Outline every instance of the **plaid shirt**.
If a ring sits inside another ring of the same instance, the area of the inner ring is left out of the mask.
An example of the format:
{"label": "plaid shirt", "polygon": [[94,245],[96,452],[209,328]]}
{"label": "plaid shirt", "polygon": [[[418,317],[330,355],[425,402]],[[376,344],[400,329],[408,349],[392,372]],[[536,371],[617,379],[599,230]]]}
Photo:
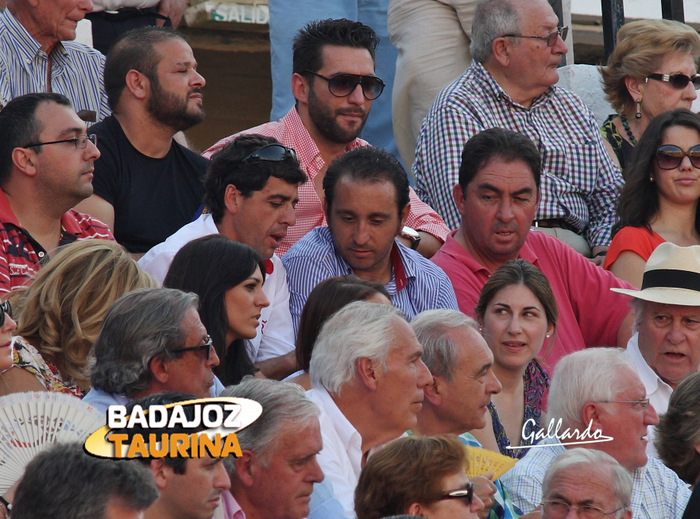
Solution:
{"label": "plaid shirt", "polygon": [[[691,494],[689,488],[676,474],[657,459],[650,456],[646,465],[632,472],[633,484],[631,503],[632,516],[636,519],[681,519]],[[565,452],[565,447],[558,444],[560,440],[548,438],[540,442],[539,446],[547,445],[546,447],[534,448],[511,469],[504,474],[500,479],[516,505],[526,512],[532,510],[542,502],[542,483],[548,468],[557,455]]]}
{"label": "plaid shirt", "polygon": [[6,8],[0,15],[0,108],[14,98],[28,93],[52,91],[63,94],[70,99],[76,111],[89,110],[97,112],[97,122],[110,115],[111,111],[107,102],[107,97],[102,81],[105,58],[100,52],[77,42],[68,41],[59,43],[51,50],[51,88],[46,84],[49,56],[43,51],[38,43]]}
{"label": "plaid shirt", "polygon": [[[203,153],[204,157],[211,159],[211,155],[242,134],[259,134],[275,138],[282,144],[295,150],[301,167],[308,176],[308,181],[299,188],[299,202],[296,208],[296,224],[288,228],[287,235],[275,252],[280,258],[295,243],[312,229],[318,226],[327,226],[321,200],[315,188],[314,179],[318,174],[325,173],[326,165],[315,142],[304,125],[294,106],[282,119],[255,127],[225,138],[219,141]],[[410,193],[411,209],[406,222],[407,226],[429,233],[444,242],[448,234],[449,230],[443,221],[433,209],[421,201],[411,188]],[[346,145],[346,151],[369,144],[358,137]]]}
{"label": "plaid shirt", "polygon": [[590,246],[609,245],[619,189],[623,182],[621,174],[604,149],[600,132],[590,111],[576,95],[557,87],[552,87],[536,98],[529,109],[513,101],[480,63],[474,61],[464,74],[441,91],[424,120],[416,149],[416,158],[413,168],[418,196],[441,214],[450,227],[457,228],[461,222],[452,195],[452,188],[457,183],[462,151],[467,139],[486,128],[501,127],[520,132],[532,140],[542,155],[541,199],[536,219],[562,219],[585,233]]}

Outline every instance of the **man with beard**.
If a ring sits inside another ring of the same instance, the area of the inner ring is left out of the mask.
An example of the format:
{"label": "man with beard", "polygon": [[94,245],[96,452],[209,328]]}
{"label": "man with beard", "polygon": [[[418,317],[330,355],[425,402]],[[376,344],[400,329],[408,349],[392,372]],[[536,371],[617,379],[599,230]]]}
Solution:
{"label": "man with beard", "polygon": [[[297,224],[291,229],[276,252],[281,256],[297,241],[315,227],[327,225],[321,200],[323,179],[327,168],[331,161],[345,152],[369,144],[358,137],[368,116],[373,100],[380,96],[384,87],[382,80],[374,75],[375,51],[378,41],[373,29],[361,23],[344,19],[311,21],[295,37],[293,52],[293,73],[291,86],[297,104],[282,119],[243,131],[274,137],[285,146],[295,149],[302,167],[311,181],[299,188],[299,204],[296,210]],[[440,217],[410,190],[410,208],[405,224],[399,236],[403,243],[416,249],[425,256],[431,256],[443,243],[449,231]],[[208,158],[238,135],[233,135],[219,141],[203,154]]]}
{"label": "man with beard", "polygon": [[80,205],[81,210],[102,220],[110,226],[118,242],[135,255],[141,255],[193,219],[204,194],[202,182],[209,161],[175,142],[174,135],[204,120],[201,93],[206,81],[197,71],[197,63],[189,46],[180,34],[172,30],[155,27],[148,27],[127,33],[115,43],[106,60],[104,82],[113,115],[90,128],[90,132],[97,135],[102,156],[95,164],[94,195]]}

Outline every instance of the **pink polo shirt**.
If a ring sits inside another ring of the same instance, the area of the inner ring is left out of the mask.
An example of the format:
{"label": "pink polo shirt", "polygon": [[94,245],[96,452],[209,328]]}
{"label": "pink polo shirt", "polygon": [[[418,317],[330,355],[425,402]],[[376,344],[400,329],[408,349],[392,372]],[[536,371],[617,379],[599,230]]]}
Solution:
{"label": "pink polo shirt", "polygon": [[[634,288],[611,273],[597,266],[558,240],[541,232],[530,231],[518,257],[527,260],[539,268],[549,280],[558,306],[559,314],[555,336],[546,340],[540,353],[546,370],[550,373],[561,357],[587,347],[606,346],[617,346],[617,333],[621,323],[630,310],[628,303],[631,298],[610,291],[610,287]],[[450,234],[441,249],[433,256],[432,261],[443,269],[453,284],[460,310],[472,316],[482,288],[491,274],[489,270],[477,262],[453,237],[457,230]]]}

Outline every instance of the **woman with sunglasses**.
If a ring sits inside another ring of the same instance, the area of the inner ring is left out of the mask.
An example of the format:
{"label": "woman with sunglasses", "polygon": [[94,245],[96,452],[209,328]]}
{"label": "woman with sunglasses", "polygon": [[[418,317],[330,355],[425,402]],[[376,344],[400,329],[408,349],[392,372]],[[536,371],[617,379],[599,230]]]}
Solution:
{"label": "woman with sunglasses", "polygon": [[8,297],[18,324],[14,346],[14,368],[4,373],[0,393],[42,390],[57,391],[81,397],[90,389],[88,370],[91,349],[100,329],[104,317],[114,301],[123,295],[138,288],[154,287],[155,283],[117,242],[98,239],[89,239],[70,244],[62,248],[37,272],[28,288],[16,290]]}
{"label": "woman with sunglasses", "polygon": [[652,120],[637,146],[626,171],[626,182],[622,190],[617,209],[619,220],[613,231],[613,238],[605,260],[604,267],[636,287],[640,288],[646,261],[657,246],[666,240],[680,246],[700,245],[700,216],[698,212],[698,200],[700,196],[700,118],[688,110],[678,109],[658,116]]}
{"label": "woman with sunglasses", "polygon": [[246,245],[217,234],[194,240],[185,245],[174,257],[163,283],[165,287],[196,293],[200,300],[199,315],[209,333],[220,362],[213,370],[225,386],[236,384],[246,375],[256,373],[249,355],[246,340],[254,338],[259,331],[261,310],[268,306],[269,302],[262,289],[266,271],[265,264],[254,250]]}
{"label": "woman with sunglasses", "polygon": [[607,67],[600,68],[604,90],[610,103],[617,113],[609,116],[602,128],[605,143],[613,159],[617,161],[622,169],[626,169],[632,152],[651,120],[661,113],[678,108],[689,109],[697,96],[696,90],[700,88],[700,78],[697,74],[697,62],[700,55],[700,37],[695,29],[681,22],[670,20],[640,20],[624,24],[618,33],[616,46],[609,58]]}
{"label": "woman with sunglasses", "polygon": [[355,492],[355,511],[358,519],[380,519],[388,516],[406,514],[432,519],[477,519],[477,512],[484,510],[484,504],[474,492],[474,488],[465,471],[468,466],[465,447],[456,436],[445,436],[404,437],[390,442],[369,458],[362,470]]}

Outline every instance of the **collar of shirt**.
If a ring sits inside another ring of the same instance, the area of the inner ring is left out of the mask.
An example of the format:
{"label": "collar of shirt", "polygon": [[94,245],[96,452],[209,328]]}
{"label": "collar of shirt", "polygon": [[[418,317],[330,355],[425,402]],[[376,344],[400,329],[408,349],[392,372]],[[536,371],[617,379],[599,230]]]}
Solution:
{"label": "collar of shirt", "polygon": [[[5,25],[10,37],[8,43],[13,46],[14,50],[20,58],[22,65],[28,74],[32,74],[33,62],[36,57],[44,59],[48,56],[42,50],[40,45],[37,41],[12,14],[7,8],[0,17],[0,23]],[[64,59],[67,52],[62,43],[58,42],[52,51],[52,57],[62,56]],[[62,64],[63,58],[56,61]]]}
{"label": "collar of shirt", "polygon": [[514,101],[482,64],[474,60],[471,65],[473,69],[474,77],[486,85],[494,97],[503,99],[513,107],[526,111],[533,110],[547,101],[554,91],[554,86],[549,87],[541,94],[534,98],[530,108],[528,108]]}
{"label": "collar of shirt", "polygon": [[632,363],[635,370],[645,387],[647,396],[658,413],[662,413],[666,411],[668,407],[668,401],[673,390],[668,384],[661,379],[646,361],[642,355],[638,345],[639,333],[635,332],[628,342],[626,347],[625,354]]}
{"label": "collar of shirt", "polygon": [[322,387],[314,387],[308,392],[309,396],[313,395],[320,406],[324,410],[338,437],[349,453],[353,445],[359,454],[360,458],[352,462],[357,462],[358,474],[361,463],[362,450],[361,452],[362,439],[360,434],[353,425],[340,410],[330,394]]}

